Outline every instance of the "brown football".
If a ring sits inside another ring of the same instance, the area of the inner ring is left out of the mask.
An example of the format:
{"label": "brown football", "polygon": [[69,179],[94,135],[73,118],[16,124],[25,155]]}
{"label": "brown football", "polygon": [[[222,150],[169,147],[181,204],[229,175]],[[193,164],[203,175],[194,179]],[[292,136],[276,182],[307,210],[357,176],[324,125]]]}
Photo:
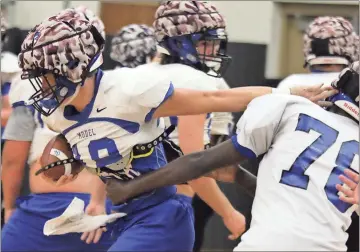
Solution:
{"label": "brown football", "polygon": [[[42,169],[41,169],[43,174],[54,181],[57,181],[62,175],[71,174],[75,175],[79,173],[84,167],[79,161],[75,160],[70,146],[65,137],[61,133],[50,140],[46,146],[41,157],[40,161]],[[40,171],[36,174],[41,173]]]}

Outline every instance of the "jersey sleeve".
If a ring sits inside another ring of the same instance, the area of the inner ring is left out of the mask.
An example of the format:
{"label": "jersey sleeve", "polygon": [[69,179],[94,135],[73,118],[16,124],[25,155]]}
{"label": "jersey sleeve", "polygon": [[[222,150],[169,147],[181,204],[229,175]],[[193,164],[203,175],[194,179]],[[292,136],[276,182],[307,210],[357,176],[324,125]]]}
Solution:
{"label": "jersey sleeve", "polygon": [[16,106],[13,110],[9,118],[3,135],[3,139],[9,140],[20,141],[32,141],[34,133],[36,126],[32,112],[28,108],[24,106]]}
{"label": "jersey sleeve", "polygon": [[133,99],[136,103],[136,104],[140,106],[145,113],[145,116],[144,121],[147,122],[151,120],[154,113],[158,107],[168,99],[171,97],[174,92],[174,87],[172,83],[170,82],[162,82],[162,81],[151,86],[150,84],[146,89],[140,90],[143,91],[139,93],[134,96],[133,95]]}
{"label": "jersey sleeve", "polygon": [[33,95],[35,91],[32,86],[29,80],[21,80],[20,78],[16,78],[16,80],[11,83],[11,86],[9,92],[9,101],[12,107],[23,106],[24,106],[26,101]]}
{"label": "jersey sleeve", "polygon": [[127,76],[127,82],[130,85],[123,85],[122,90],[130,100],[131,106],[138,107],[138,113],[141,118],[138,118],[146,122],[150,121],[155,111],[159,106],[173,95],[174,91],[174,86],[167,76],[165,76],[163,72],[154,67],[143,67],[136,71],[131,71]]}
{"label": "jersey sleeve", "polygon": [[287,95],[275,94],[270,94],[256,98],[250,103],[237,124],[236,134],[232,136],[232,141],[237,151],[243,156],[249,158],[255,158],[267,152],[271,146],[287,104],[289,100]]}

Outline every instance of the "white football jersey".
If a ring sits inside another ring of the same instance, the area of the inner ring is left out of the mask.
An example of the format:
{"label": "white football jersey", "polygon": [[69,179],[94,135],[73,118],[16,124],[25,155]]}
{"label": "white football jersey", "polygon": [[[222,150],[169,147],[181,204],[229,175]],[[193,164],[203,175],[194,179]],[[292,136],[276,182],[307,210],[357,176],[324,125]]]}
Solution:
{"label": "white football jersey", "polygon": [[182,80],[175,75],[181,73],[189,79],[197,77],[198,71],[190,67],[180,66],[176,69],[171,67],[150,64],[134,68],[120,68],[105,72],[99,71],[96,77],[96,86],[93,99],[83,111],[72,116],[68,109],[72,107],[59,108],[51,115],[45,119],[50,128],[63,133],[72,147],[76,158],[83,161],[90,168],[106,167],[116,173],[114,174],[99,174],[103,176],[113,176],[122,179],[117,173],[126,174],[127,180],[160,167],[166,165],[166,159],[161,145],[156,146],[150,156],[132,162],[131,154],[134,146],[138,144],[144,144],[152,141],[164,132],[164,122],[160,119],[153,119],[152,115],[157,107],[173,94],[175,83]]}
{"label": "white football jersey", "polygon": [[[139,69],[148,69],[149,72],[152,69],[158,69],[165,72],[170,78],[169,81],[171,80],[175,88],[181,88],[199,90],[217,90],[219,84],[217,78],[212,77],[203,72],[182,64],[175,64],[161,65],[156,62],[146,64],[136,67]],[[212,120],[212,114],[208,114],[204,126],[204,145],[209,144],[210,142],[210,131]],[[165,126],[168,127],[171,125],[177,125],[178,120],[178,116],[173,116],[164,118]],[[179,145],[178,136],[178,132],[176,127],[175,130],[170,134],[170,138],[175,144]]]}
{"label": "white football jersey", "polygon": [[278,88],[282,88],[286,87],[290,88],[295,86],[304,85],[308,85],[310,86],[319,84],[323,84],[326,86],[330,86],[333,81],[338,78],[338,77],[340,73],[338,72],[321,72],[319,73],[309,73],[297,74],[293,74],[287,77],[278,84]]}
{"label": "white football jersey", "polygon": [[[31,145],[27,162],[30,164],[34,163],[42,154],[44,149],[47,144],[57,133],[51,130],[45,125],[39,112],[35,110],[32,106],[27,106],[32,112],[36,127],[33,137]],[[25,106],[24,101],[28,100],[34,92],[34,90],[29,80],[21,80],[21,73],[13,79],[9,93],[9,100],[12,107],[21,106]]]}
{"label": "white football jersey", "polygon": [[341,182],[338,177],[347,167],[359,172],[359,143],[358,124],[350,119],[324,110],[320,107],[301,97],[277,94],[272,94],[260,97],[253,100],[237,124],[237,135],[232,138],[234,145],[241,154],[250,158],[266,153],[261,161],[258,173],[256,193],[252,209],[252,220],[250,229],[242,236],[242,241],[234,251],[242,251],[261,250],[279,251],[283,250],[290,251],[346,251],[346,243],[348,236],[346,231],[351,222],[351,215],[356,207],[339,200],[335,185]]}

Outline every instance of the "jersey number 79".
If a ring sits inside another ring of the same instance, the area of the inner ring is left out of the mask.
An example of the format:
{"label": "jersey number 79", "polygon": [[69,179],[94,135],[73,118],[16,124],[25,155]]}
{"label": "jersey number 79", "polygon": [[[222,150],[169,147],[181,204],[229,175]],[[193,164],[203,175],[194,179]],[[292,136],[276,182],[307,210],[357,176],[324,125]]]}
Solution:
{"label": "jersey number 79", "polygon": [[[288,171],[284,170],[281,177],[280,183],[290,186],[306,190],[309,182],[309,176],[305,174],[306,170],[337,141],[339,132],[326,124],[316,119],[304,114],[300,114],[296,130],[308,133],[312,130],[317,132],[321,135],[299,155]],[[338,197],[338,192],[336,188],[336,184],[341,184],[339,177],[340,174],[344,174],[345,169],[350,167],[356,154],[357,156],[359,152],[359,142],[354,140],[342,142],[340,150],[335,160],[335,164],[324,188],[327,198],[340,212],[344,213],[352,205],[341,201]]]}

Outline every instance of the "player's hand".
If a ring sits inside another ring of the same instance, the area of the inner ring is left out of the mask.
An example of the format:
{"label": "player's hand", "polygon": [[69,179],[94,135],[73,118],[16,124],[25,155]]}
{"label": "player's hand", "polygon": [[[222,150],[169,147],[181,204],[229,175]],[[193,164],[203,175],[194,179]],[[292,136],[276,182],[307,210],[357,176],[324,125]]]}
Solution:
{"label": "player's hand", "polygon": [[[104,227],[101,227],[97,229],[90,232],[84,232],[81,237],[81,240],[86,242],[87,244],[100,242],[99,241],[103,232],[105,232],[108,230]],[[105,206],[103,204],[99,204],[90,202],[86,208],[85,211],[86,214],[94,216],[97,215],[101,215],[106,214]]]}
{"label": "player's hand", "polygon": [[344,183],[343,185],[337,184],[336,187],[337,190],[343,193],[343,194],[339,196],[339,199],[347,203],[354,204],[359,204],[359,174],[349,169],[345,169],[345,172],[346,176],[342,175],[339,176],[339,179]]}
{"label": "player's hand", "polygon": [[16,210],[15,208],[11,208],[9,209],[5,208],[4,211],[4,223],[7,223],[10,218],[15,211]]}
{"label": "player's hand", "polygon": [[337,93],[338,93],[338,91],[332,87],[328,86],[324,87],[324,84],[318,84],[320,85],[308,86],[296,86],[291,88],[290,91],[292,95],[296,95],[304,97],[321,106],[322,107],[328,107],[332,105],[332,103],[330,102],[325,101],[325,99]]}
{"label": "player's hand", "polygon": [[106,180],[106,189],[107,197],[111,200],[113,205],[117,205],[122,203],[124,202],[131,197],[130,194],[131,192],[127,186],[127,182],[123,182],[113,178],[110,178]]}
{"label": "player's hand", "polygon": [[223,218],[223,222],[224,224],[231,233],[228,237],[229,240],[235,240],[241,235],[242,235],[246,228],[246,221],[245,217],[241,213],[234,209],[230,214],[224,217]]}
{"label": "player's hand", "polygon": [[68,175],[64,175],[62,176],[57,180],[53,180],[50,178],[44,175],[44,173],[41,173],[41,177],[49,183],[50,183],[58,187],[70,183],[76,179],[78,175],[74,175],[72,174]]}

